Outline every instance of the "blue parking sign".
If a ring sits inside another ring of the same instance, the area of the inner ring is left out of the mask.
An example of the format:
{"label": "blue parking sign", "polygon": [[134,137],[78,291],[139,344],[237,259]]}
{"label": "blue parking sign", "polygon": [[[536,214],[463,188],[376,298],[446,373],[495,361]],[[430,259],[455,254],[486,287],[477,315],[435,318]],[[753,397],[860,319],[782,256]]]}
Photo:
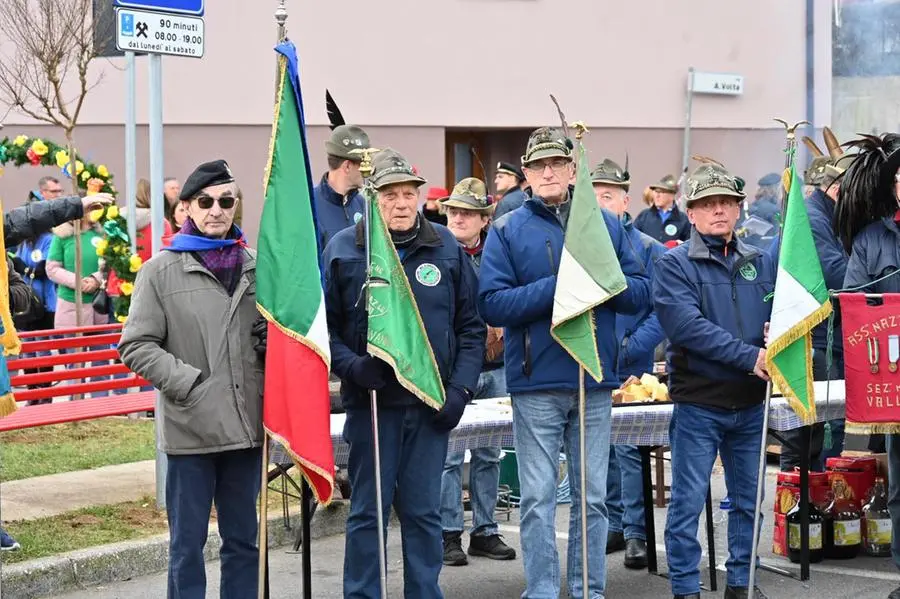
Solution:
{"label": "blue parking sign", "polygon": [[130,37],[134,35],[134,15],[130,13],[126,13],[122,12],[124,13],[120,13],[121,22],[120,27],[122,35]]}

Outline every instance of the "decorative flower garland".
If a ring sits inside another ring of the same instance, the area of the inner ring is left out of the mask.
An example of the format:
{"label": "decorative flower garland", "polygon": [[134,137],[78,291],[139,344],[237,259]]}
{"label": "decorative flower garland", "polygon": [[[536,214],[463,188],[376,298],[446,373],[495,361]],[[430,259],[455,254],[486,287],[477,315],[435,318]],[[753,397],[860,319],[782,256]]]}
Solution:
{"label": "decorative flower garland", "polygon": [[136,275],[142,265],[142,260],[139,255],[131,253],[130,240],[127,231],[127,223],[116,205],[110,205],[104,208],[100,208],[90,213],[90,219],[101,224],[104,232],[104,238],[98,245],[96,249],[97,255],[104,259],[108,271],[114,271],[119,280],[118,296],[112,298],[114,314],[118,322],[126,322],[129,311]]}
{"label": "decorative flower garland", "polygon": [[[113,299],[114,314],[119,322],[126,322],[137,272],[143,264],[139,255],[132,254],[127,229],[127,223],[116,205],[110,205],[104,209],[94,210],[90,215],[92,220],[100,223],[104,231],[104,238],[97,247],[97,254],[106,261],[107,271],[114,271],[119,279],[119,296]],[[66,178],[72,178],[72,168],[67,149],[53,142],[20,134],[13,139],[7,138],[0,140],[0,176],[7,162],[17,167],[25,165],[59,167]],[[86,191],[87,195],[98,193],[117,194],[112,182],[112,176],[105,165],[82,162],[75,158],[75,178],[78,188]]]}
{"label": "decorative flower garland", "polygon": [[[13,139],[5,138],[0,142],[0,174],[2,174],[2,167],[9,162],[18,167],[28,164],[34,166],[58,166],[66,177],[71,178],[71,164],[66,147],[61,146],[56,143],[24,135],[20,135]],[[90,193],[104,193],[115,194],[116,191],[111,181],[112,177],[105,165],[86,164],[76,158],[75,163],[75,177],[78,187]]]}

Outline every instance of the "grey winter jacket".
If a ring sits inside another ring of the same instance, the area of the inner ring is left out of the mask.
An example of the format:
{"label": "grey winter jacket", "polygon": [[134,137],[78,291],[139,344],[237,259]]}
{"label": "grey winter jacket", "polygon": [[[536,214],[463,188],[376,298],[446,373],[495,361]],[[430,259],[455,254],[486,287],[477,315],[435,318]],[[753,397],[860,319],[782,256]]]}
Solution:
{"label": "grey winter jacket", "polygon": [[169,454],[201,454],[259,447],[263,441],[262,404],[264,376],[263,365],[253,348],[251,329],[259,314],[256,305],[255,252],[246,249],[240,282],[231,298],[217,279],[189,252],[161,252],[139,270],[129,316],[118,348],[124,364],[161,390],[155,413],[159,429],[159,450]]}

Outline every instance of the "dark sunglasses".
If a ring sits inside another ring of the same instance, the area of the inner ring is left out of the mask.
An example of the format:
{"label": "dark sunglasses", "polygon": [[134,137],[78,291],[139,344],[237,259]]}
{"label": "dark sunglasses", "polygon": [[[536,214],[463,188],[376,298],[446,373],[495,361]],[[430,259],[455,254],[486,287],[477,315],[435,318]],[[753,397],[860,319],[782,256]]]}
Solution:
{"label": "dark sunglasses", "polygon": [[234,196],[227,196],[221,197],[217,200],[209,196],[202,196],[197,199],[198,206],[202,209],[206,210],[212,208],[213,204],[217,201],[220,207],[225,210],[230,209],[235,205],[236,199]]}

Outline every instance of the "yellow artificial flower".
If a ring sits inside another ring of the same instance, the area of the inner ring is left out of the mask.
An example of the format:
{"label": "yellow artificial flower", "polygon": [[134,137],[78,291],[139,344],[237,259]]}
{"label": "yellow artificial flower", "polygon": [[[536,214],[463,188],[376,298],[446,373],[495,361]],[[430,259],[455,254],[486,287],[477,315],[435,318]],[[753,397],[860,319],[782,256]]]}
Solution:
{"label": "yellow artificial flower", "polygon": [[59,168],[65,168],[69,161],[67,152],[63,150],[56,151],[55,157],[56,163]]}
{"label": "yellow artificial flower", "polygon": [[102,239],[97,243],[96,250],[97,255],[103,257],[108,247],[108,242],[106,239]]}
{"label": "yellow artificial flower", "polygon": [[106,166],[102,164],[97,167],[96,172],[100,177],[107,178],[109,177],[109,172]]}
{"label": "yellow artificial flower", "polygon": [[119,210],[116,205],[112,204],[107,208],[106,213],[107,217],[111,219],[117,218],[119,215]]}
{"label": "yellow artificial flower", "polygon": [[130,272],[135,273],[141,268],[142,264],[142,260],[140,256],[135,254],[130,257],[129,262],[129,267]]}
{"label": "yellow artificial flower", "polygon": [[89,219],[93,222],[98,222],[103,215],[104,209],[99,207],[98,209],[92,210],[89,214]]}
{"label": "yellow artificial flower", "polygon": [[84,169],[84,165],[83,162],[76,160],[76,175],[80,175]]}
{"label": "yellow artificial flower", "polygon": [[28,139],[29,138],[25,135],[20,135],[15,138],[15,139],[13,143],[17,146],[20,147],[24,146]]}
{"label": "yellow artificial flower", "polygon": [[125,281],[120,284],[120,289],[121,293],[125,296],[130,296],[134,289],[134,285],[130,282]]}
{"label": "yellow artificial flower", "polygon": [[90,178],[91,180],[91,174],[89,171],[86,171],[82,172],[81,177],[82,181],[87,182]]}
{"label": "yellow artificial flower", "polygon": [[120,323],[125,323],[127,319],[127,316],[123,315],[119,315],[118,317],[117,315],[117,321]]}
{"label": "yellow artificial flower", "polygon": [[35,155],[40,156],[46,155],[49,149],[45,143],[39,139],[35,139],[31,146],[31,149]]}

